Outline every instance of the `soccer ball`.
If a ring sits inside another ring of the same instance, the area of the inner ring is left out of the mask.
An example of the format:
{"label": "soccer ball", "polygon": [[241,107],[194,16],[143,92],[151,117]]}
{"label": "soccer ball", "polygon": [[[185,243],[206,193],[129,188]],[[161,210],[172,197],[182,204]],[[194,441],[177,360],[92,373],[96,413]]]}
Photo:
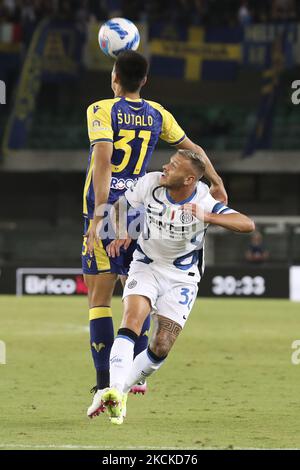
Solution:
{"label": "soccer ball", "polygon": [[116,58],[119,53],[126,50],[135,50],[139,47],[140,37],[139,32],[137,28],[134,23],[127,19],[123,18],[113,18],[103,24],[100,29],[98,35],[98,39],[101,50],[107,55]]}

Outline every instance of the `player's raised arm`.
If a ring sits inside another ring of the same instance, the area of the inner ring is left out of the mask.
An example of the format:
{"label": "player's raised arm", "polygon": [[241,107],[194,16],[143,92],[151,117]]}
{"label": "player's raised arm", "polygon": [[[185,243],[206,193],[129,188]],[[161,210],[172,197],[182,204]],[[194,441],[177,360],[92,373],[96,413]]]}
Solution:
{"label": "player's raised arm", "polygon": [[248,233],[255,230],[255,224],[250,218],[245,215],[241,213],[234,213],[226,214],[221,214],[209,213],[205,214],[204,222],[210,224],[217,225],[232,231],[244,233]]}
{"label": "player's raised arm", "polygon": [[210,191],[213,197],[225,203],[229,200],[221,178],[217,173],[208,157],[203,149],[188,138],[171,113],[161,107],[160,110],[163,118],[162,127],[160,138],[166,141],[178,149],[190,150],[196,153],[200,154],[205,164],[205,171],[204,175],[211,184]]}
{"label": "player's raised arm", "polygon": [[177,149],[184,149],[191,150],[196,153],[200,154],[205,164],[205,171],[204,175],[206,179],[210,181],[211,184],[210,191],[213,197],[227,204],[228,200],[226,191],[221,177],[217,173],[210,160],[205,152],[202,147],[196,144],[186,137],[186,138],[176,145]]}

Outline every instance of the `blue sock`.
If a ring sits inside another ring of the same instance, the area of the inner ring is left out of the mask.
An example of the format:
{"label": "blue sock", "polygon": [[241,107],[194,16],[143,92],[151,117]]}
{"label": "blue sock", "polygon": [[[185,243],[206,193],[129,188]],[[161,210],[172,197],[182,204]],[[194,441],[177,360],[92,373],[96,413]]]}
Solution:
{"label": "blue sock", "polygon": [[110,382],[109,371],[110,363],[109,363],[111,347],[112,347],[114,340],[114,332],[111,308],[104,306],[102,307],[94,307],[89,310],[90,328],[90,342],[93,359],[97,375],[97,388],[101,389],[109,387],[109,380]]}
{"label": "blue sock", "polygon": [[134,357],[135,357],[147,348],[148,344],[148,338],[150,327],[150,314],[149,314],[146,319],[143,325],[140,335],[136,341],[134,351]]}

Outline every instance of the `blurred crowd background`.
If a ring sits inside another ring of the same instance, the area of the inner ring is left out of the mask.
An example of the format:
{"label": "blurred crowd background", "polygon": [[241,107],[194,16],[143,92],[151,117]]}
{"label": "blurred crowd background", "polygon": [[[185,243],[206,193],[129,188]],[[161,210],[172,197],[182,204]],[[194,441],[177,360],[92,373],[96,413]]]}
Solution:
{"label": "blurred crowd background", "polygon": [[0,13],[1,21],[6,21],[18,24],[26,28],[30,24],[35,24],[43,18],[49,16],[66,19],[77,22],[87,22],[92,17],[99,21],[115,16],[129,17],[134,21],[147,21],[151,22],[164,20],[183,22],[189,24],[212,26],[233,26],[238,24],[263,23],[277,21],[294,21],[299,19],[300,5],[296,0],[221,0],[166,0],[162,1],[158,0],[76,0],[72,1],[64,0],[0,0]]}

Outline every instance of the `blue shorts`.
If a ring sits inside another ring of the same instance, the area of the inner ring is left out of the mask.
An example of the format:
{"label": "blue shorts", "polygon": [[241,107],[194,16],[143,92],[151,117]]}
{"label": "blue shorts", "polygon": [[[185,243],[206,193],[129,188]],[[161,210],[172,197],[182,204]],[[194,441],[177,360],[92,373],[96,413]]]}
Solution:
{"label": "blue shorts", "polygon": [[[84,274],[96,275],[102,273],[114,273],[122,275],[127,275],[132,258],[137,243],[134,239],[127,250],[121,248],[120,252],[120,256],[113,258],[109,257],[106,251],[106,248],[112,240],[110,239],[99,240],[98,245],[94,245],[94,253],[91,257],[87,252],[86,237],[84,235],[83,240],[81,260],[82,258],[82,269]],[[86,234],[90,224],[91,220],[86,217],[84,219],[84,233]]]}

